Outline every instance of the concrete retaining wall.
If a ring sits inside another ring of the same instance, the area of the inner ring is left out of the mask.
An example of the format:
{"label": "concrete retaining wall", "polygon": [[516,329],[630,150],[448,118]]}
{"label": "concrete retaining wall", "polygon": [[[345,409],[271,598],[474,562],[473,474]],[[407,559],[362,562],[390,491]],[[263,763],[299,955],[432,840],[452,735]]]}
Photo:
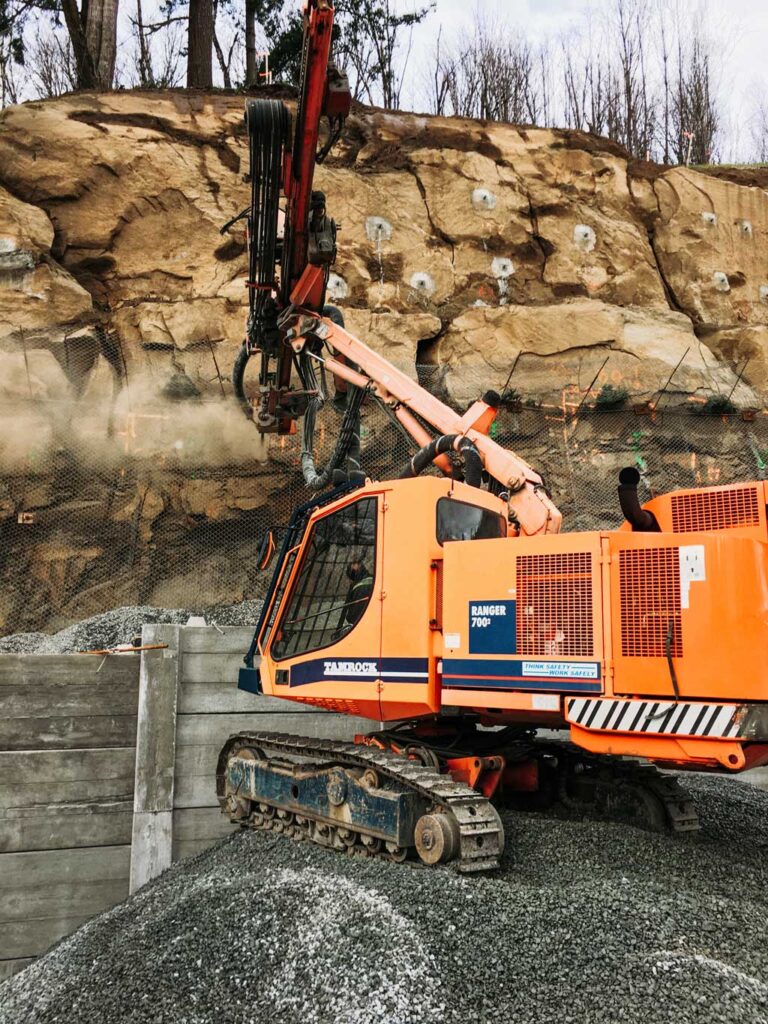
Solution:
{"label": "concrete retaining wall", "polygon": [[155,626],[145,626],[143,643],[166,645],[158,650],[116,656],[66,655],[52,656],[0,655],[0,980],[23,967],[93,915],[111,907],[175,860],[205,848],[233,830],[216,805],[214,776],[219,749],[232,733],[253,728],[343,739],[377,725],[236,690],[237,673],[253,631],[249,628]]}

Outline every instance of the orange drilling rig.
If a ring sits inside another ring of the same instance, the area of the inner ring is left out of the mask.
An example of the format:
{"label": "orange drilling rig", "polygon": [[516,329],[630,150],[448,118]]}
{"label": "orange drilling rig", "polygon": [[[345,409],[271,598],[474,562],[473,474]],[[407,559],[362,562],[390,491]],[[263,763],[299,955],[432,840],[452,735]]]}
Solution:
{"label": "orange drilling rig", "polygon": [[[535,470],[489,437],[500,399],[490,392],[459,415],[346,331],[339,310],[324,305],[328,273],[336,252],[336,230],[322,193],[311,190],[314,169],[338,136],[351,106],[346,78],[329,62],[333,20],[332,0],[308,0],[305,6],[303,70],[292,143],[290,114],[282,101],[258,100],[247,103],[252,201],[248,210],[250,311],[246,339],[234,370],[235,389],[259,430],[288,433],[303,419],[302,467],[307,484],[319,494],[295,511],[279,551],[272,533],[264,539],[262,564],[274,563],[273,575],[239,684],[243,689],[379,721],[383,728],[347,744],[264,732],[233,736],[220,753],[217,784],[222,809],[239,825],[273,830],[343,850],[402,861],[413,852],[426,864],[451,862],[467,873],[495,868],[504,845],[496,803],[532,808],[557,802],[583,812],[681,831],[697,828],[696,811],[677,778],[655,767],[733,772],[768,763],[768,489],[762,482],[669,493],[640,506],[635,469],[621,472],[618,496],[626,521],[620,530],[560,534],[561,517]],[[359,411],[362,400],[376,400],[413,440],[415,454],[398,478],[375,483],[359,473]],[[332,377],[344,419],[328,466],[318,471],[312,455],[315,417]],[[248,361],[259,354],[259,383],[251,396],[245,382]],[[327,139],[318,150],[321,117],[329,120]],[[443,475],[422,475],[434,464]]]}

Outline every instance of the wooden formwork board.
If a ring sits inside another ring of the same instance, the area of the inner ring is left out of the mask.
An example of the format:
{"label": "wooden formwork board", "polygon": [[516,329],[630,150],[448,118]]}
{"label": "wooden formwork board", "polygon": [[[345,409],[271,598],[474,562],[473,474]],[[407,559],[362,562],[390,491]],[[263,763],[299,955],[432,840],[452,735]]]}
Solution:
{"label": "wooden formwork board", "polygon": [[133,747],[76,750],[0,751],[0,853],[57,849],[86,846],[126,844],[130,842],[133,796],[135,752]]}
{"label": "wooden formwork board", "polygon": [[32,956],[41,953],[55,941],[95,914],[115,905],[127,896],[130,855],[130,847],[126,845],[0,854],[0,933],[2,937],[2,958],[7,960]]}
{"label": "wooden formwork board", "polygon": [[0,655],[0,750],[80,749],[90,747],[131,746],[135,743],[136,707],[138,696],[138,664],[136,655],[101,656],[95,655]]}
{"label": "wooden formwork board", "polygon": [[232,733],[258,730],[343,739],[379,725],[236,689],[237,676],[254,627],[187,627],[154,625],[145,627],[144,642],[164,644],[162,649],[134,655],[95,656],[77,655],[40,656],[0,655],[0,980],[31,963],[35,957],[97,913],[107,909],[176,860],[197,853],[232,833],[234,828],[219,810],[215,793],[215,773],[219,750]]}

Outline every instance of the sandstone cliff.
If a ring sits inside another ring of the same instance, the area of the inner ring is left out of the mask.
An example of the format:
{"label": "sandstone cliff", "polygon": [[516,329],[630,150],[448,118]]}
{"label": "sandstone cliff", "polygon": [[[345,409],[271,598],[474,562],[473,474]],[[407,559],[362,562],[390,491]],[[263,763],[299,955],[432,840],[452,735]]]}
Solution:
{"label": "sandstone cliff", "polygon": [[[243,96],[126,92],[31,103],[0,112],[0,518],[6,531],[0,571],[25,571],[33,581],[31,605],[13,587],[0,598],[0,626],[71,618],[114,599],[174,600],[174,582],[189,572],[189,538],[205,535],[198,554],[207,560],[207,600],[227,600],[252,586],[246,565],[226,554],[231,523],[262,523],[286,483],[293,450],[261,443],[230,402],[229,372],[244,326],[245,239],[240,224],[224,238],[218,228],[247,204]],[[762,406],[768,387],[768,199],[766,191],[686,169],[634,164],[613,144],[583,134],[359,110],[317,179],[342,230],[329,295],[343,308],[350,329],[414,375],[417,363],[458,405],[508,381],[525,401],[574,406],[609,385],[642,402],[667,385],[667,405],[729,395],[738,406]]]}

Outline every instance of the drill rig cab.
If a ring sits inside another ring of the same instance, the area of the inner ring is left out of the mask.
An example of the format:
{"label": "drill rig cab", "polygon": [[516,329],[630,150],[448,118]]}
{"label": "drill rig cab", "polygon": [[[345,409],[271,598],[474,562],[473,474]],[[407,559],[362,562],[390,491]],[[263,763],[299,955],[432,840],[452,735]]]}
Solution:
{"label": "drill rig cab", "polygon": [[[265,604],[256,644],[261,656],[258,672],[260,688],[276,696],[287,693],[302,702],[386,722],[437,713],[441,708],[439,664],[443,656],[443,557],[452,541],[507,538],[506,503],[494,496],[462,483],[429,476],[404,484],[384,483],[344,489],[332,502],[321,504],[295,523],[301,537],[289,536],[295,555],[281,558]],[[350,699],[350,682],[354,683],[355,697]]]}

